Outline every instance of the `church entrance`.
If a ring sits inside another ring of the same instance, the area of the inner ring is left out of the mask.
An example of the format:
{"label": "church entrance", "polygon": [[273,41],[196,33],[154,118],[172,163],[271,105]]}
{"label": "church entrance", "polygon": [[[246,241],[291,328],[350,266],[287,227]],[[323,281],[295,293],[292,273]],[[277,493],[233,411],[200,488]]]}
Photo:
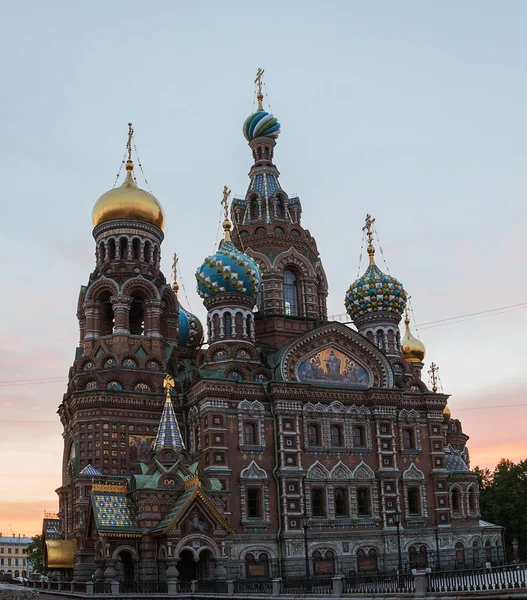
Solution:
{"label": "church entrance", "polygon": [[132,555],[128,550],[123,550],[118,554],[118,558],[120,562],[121,566],[121,574],[123,582],[131,582],[135,581],[135,571],[134,560]]}
{"label": "church entrance", "polygon": [[189,582],[197,579],[197,564],[194,558],[193,553],[189,550],[183,550],[180,555],[180,559],[177,564],[177,566],[179,573],[179,580],[182,582]]}
{"label": "church entrance", "polygon": [[210,550],[203,550],[199,556],[199,560],[197,564],[197,580],[202,581],[210,580],[214,579],[214,575],[215,563],[212,554]]}

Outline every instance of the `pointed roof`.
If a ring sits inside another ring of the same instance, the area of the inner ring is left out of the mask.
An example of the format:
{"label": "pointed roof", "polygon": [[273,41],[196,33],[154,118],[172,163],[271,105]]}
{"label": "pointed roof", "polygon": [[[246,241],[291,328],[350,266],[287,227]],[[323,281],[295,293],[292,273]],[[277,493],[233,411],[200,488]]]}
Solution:
{"label": "pointed roof", "polygon": [[185,448],[184,443],[183,443],[180,430],[169,393],[167,393],[166,400],[154,446],[156,452],[162,449],[172,449],[178,451],[180,451]]}
{"label": "pointed roof", "polygon": [[97,469],[90,463],[80,471],[79,475],[84,476],[101,476],[101,472]]}

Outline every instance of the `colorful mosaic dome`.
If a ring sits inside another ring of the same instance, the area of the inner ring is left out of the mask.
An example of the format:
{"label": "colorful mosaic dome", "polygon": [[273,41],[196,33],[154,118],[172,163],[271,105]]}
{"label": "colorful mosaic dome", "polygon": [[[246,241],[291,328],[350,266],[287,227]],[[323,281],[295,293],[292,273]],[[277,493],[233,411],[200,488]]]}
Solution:
{"label": "colorful mosaic dome", "polygon": [[203,338],[203,326],[197,317],[180,306],[179,313],[179,331],[178,346],[194,348],[202,344]]}
{"label": "colorful mosaic dome", "polygon": [[222,292],[241,293],[254,298],[261,285],[261,275],[258,267],[253,260],[238,250],[231,241],[223,241],[220,247],[216,253],[206,258],[196,273],[197,285],[197,290],[200,296],[205,299]]}
{"label": "colorful mosaic dome", "polygon": [[276,139],[280,133],[280,124],[277,119],[271,114],[262,109],[260,109],[248,117],[244,123],[243,128],[243,133],[248,142],[249,142],[258,137],[268,137]]}
{"label": "colorful mosaic dome", "polygon": [[390,312],[402,314],[406,305],[407,297],[402,284],[392,276],[384,274],[375,264],[370,264],[364,275],[355,281],[348,290],[345,297],[345,304],[347,312],[353,320],[365,314],[376,312]]}

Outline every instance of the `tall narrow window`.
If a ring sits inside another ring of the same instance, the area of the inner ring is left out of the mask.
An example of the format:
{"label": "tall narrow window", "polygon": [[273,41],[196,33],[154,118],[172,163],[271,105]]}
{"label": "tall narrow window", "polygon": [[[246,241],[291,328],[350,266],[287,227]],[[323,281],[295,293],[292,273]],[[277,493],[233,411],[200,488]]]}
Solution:
{"label": "tall narrow window", "polygon": [[342,438],[341,429],[338,425],[334,425],[330,427],[331,437],[331,445],[335,447],[343,446],[342,445]]}
{"label": "tall narrow window", "polygon": [[476,511],[475,510],[475,495],[474,488],[470,488],[469,492],[468,493],[468,500],[469,510],[472,512]]}
{"label": "tall narrow window", "polygon": [[404,449],[413,449],[415,448],[415,444],[414,431],[411,429],[403,429],[403,445]]}
{"label": "tall narrow window", "polygon": [[334,492],[335,508],[335,515],[338,517],[343,517],[348,515],[347,507],[347,496],[346,489],[341,488],[337,488]]}
{"label": "tall narrow window", "polygon": [[324,516],[325,512],[324,511],[324,491],[321,489],[313,489],[312,492],[312,512],[313,516]]}
{"label": "tall narrow window", "polygon": [[363,516],[369,516],[371,513],[369,492],[368,488],[357,488],[357,511],[358,515]]}
{"label": "tall narrow window", "polygon": [[227,335],[232,335],[232,317],[230,313],[226,313],[224,316],[224,334]]}
{"label": "tall narrow window", "polygon": [[256,428],[255,424],[251,423],[245,423],[244,428],[244,441],[246,445],[256,445],[257,441],[256,440]]}
{"label": "tall narrow window", "polygon": [[364,428],[361,426],[354,426],[353,429],[353,441],[354,447],[365,447],[365,441]]}
{"label": "tall narrow window", "polygon": [[260,489],[251,488],[247,490],[247,514],[249,518],[260,518],[261,514]]}
{"label": "tall narrow window", "polygon": [[284,290],[285,312],[286,316],[299,316],[299,311],[298,290],[296,277],[292,271],[286,270],[284,273]]}
{"label": "tall narrow window", "polygon": [[258,218],[259,216],[259,205],[258,198],[253,198],[251,202],[251,216],[253,220]]}
{"label": "tall narrow window", "polygon": [[308,427],[308,440],[309,446],[316,446],[320,445],[320,442],[319,429],[318,425],[312,424],[311,423]]}
{"label": "tall narrow window", "polygon": [[452,507],[452,511],[456,513],[460,511],[460,500],[459,489],[457,488],[453,488],[451,497]]}
{"label": "tall narrow window", "polygon": [[408,511],[410,515],[416,515],[420,514],[419,493],[418,489],[414,488],[410,488],[407,493],[408,503]]}

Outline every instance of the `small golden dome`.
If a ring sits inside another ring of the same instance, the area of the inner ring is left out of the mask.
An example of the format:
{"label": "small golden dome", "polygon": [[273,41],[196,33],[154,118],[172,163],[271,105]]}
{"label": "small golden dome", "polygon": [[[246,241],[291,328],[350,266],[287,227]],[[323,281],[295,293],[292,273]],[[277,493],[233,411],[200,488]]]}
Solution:
{"label": "small golden dome", "polygon": [[451,412],[447,404],[444,408],[443,411],[443,421],[445,424],[448,423],[451,417]]}
{"label": "small golden dome", "polygon": [[132,161],[128,160],[126,164],[126,175],[125,180],[121,186],[108,191],[101,196],[94,205],[92,216],[93,228],[104,222],[119,219],[135,219],[153,224],[163,231],[165,218],[163,209],[159,201],[151,194],[139,188],[133,179],[132,172],[134,167]]}
{"label": "small golden dome", "polygon": [[410,328],[410,322],[407,314],[405,320],[406,329],[405,333],[401,341],[401,345],[403,358],[410,362],[423,362],[426,354],[426,350],[424,344],[411,333]]}

